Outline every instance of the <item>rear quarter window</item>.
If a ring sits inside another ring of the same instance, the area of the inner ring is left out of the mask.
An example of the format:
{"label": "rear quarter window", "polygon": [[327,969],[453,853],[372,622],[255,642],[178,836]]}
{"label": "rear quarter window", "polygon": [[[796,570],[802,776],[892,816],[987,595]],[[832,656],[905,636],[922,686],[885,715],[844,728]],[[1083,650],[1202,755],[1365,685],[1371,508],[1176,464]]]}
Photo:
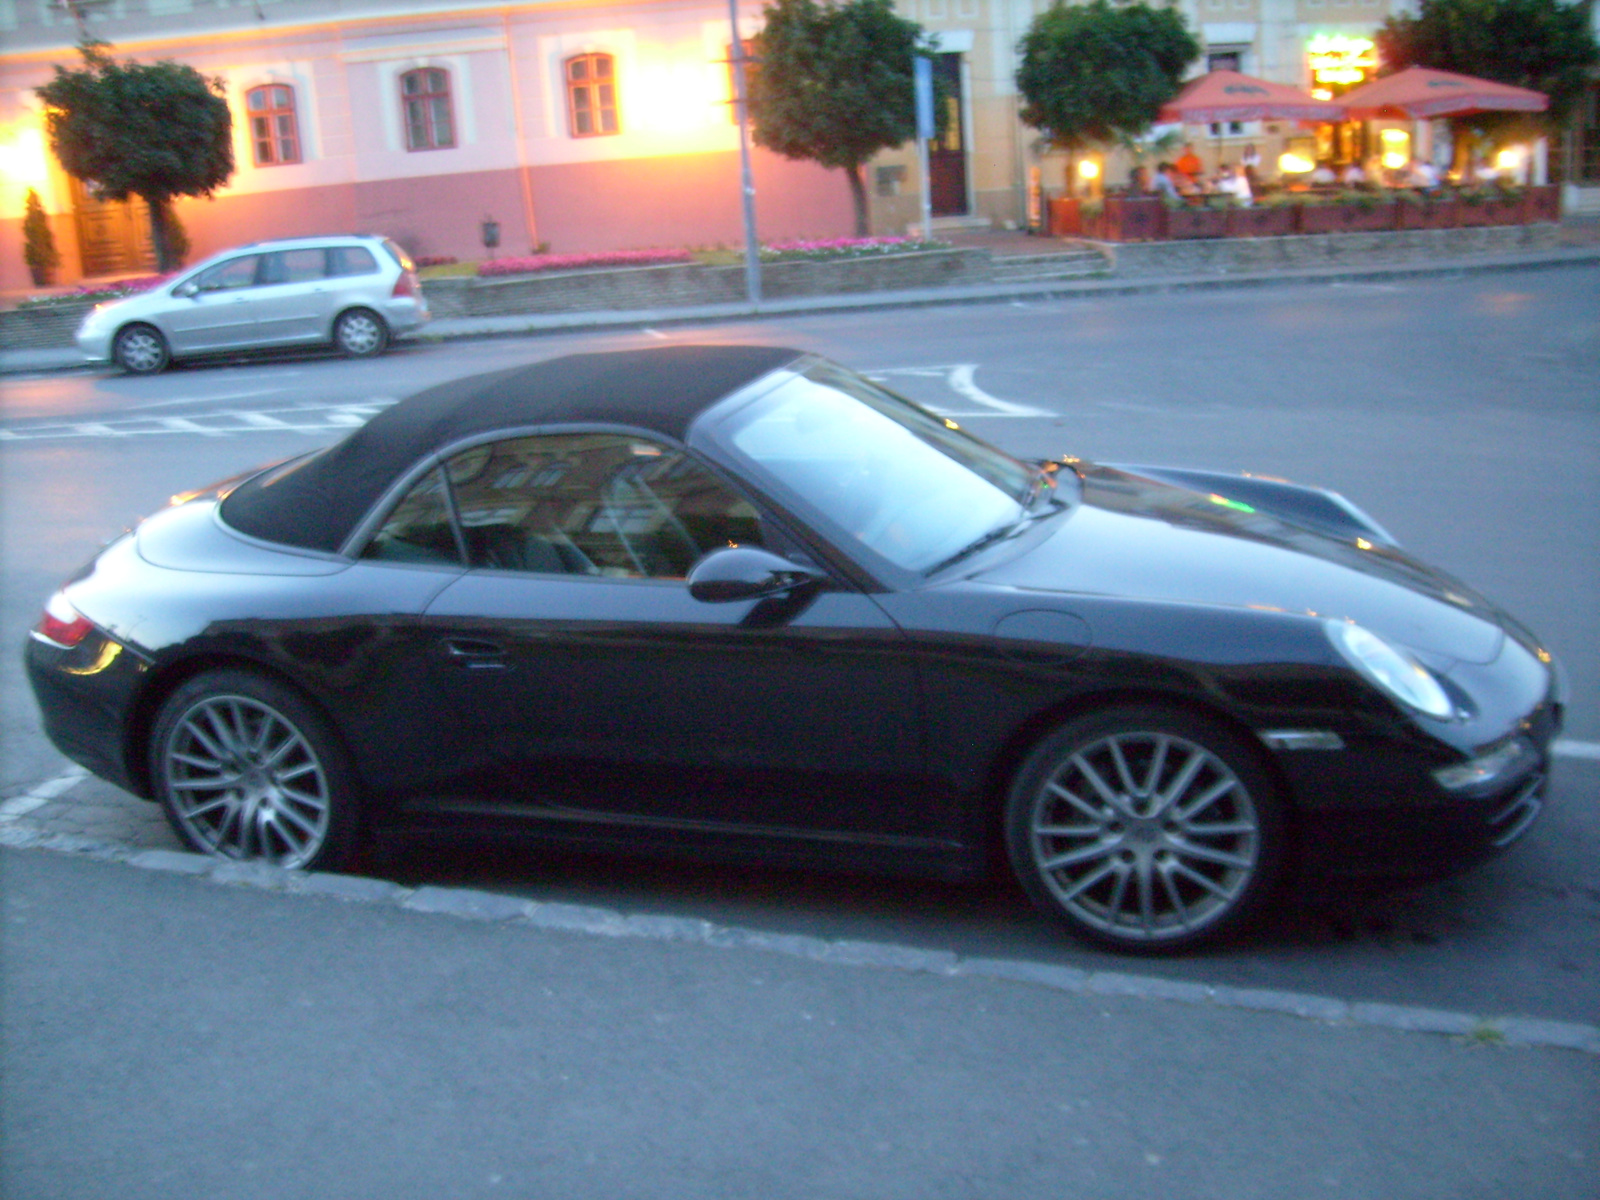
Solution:
{"label": "rear quarter window", "polygon": [[328,274],[335,277],[376,273],[379,268],[376,258],[365,246],[337,246],[329,249],[327,254],[328,266]]}

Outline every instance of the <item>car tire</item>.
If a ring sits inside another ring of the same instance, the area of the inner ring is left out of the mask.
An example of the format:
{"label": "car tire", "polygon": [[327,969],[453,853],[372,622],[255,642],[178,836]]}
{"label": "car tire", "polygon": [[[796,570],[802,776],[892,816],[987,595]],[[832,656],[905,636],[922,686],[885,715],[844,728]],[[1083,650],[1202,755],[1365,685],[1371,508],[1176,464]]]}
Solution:
{"label": "car tire", "polygon": [[176,689],[159,710],[150,745],[150,774],[154,790],[174,831],[186,845],[201,853],[238,860],[259,861],[289,868],[340,870],[355,865],[361,822],[360,795],[348,754],[324,717],[293,689],[254,672],[229,669],[199,674]]}
{"label": "car tire", "polygon": [[1285,826],[1278,791],[1256,752],[1220,724],[1156,707],[1123,707],[1081,717],[1057,728],[1035,747],[1015,776],[1005,811],[1007,852],[1016,877],[1035,905],[1085,939],[1128,953],[1182,952],[1238,931],[1257,915],[1275,888],[1284,856]]}
{"label": "car tire", "polygon": [[372,357],[382,353],[389,341],[388,327],[381,316],[369,309],[357,308],[342,313],[335,323],[333,333],[334,344],[344,355],[355,358]]}
{"label": "car tire", "polygon": [[124,371],[133,374],[157,374],[167,367],[170,361],[170,352],[165,337],[154,327],[147,324],[132,324],[117,332],[113,345],[113,358]]}

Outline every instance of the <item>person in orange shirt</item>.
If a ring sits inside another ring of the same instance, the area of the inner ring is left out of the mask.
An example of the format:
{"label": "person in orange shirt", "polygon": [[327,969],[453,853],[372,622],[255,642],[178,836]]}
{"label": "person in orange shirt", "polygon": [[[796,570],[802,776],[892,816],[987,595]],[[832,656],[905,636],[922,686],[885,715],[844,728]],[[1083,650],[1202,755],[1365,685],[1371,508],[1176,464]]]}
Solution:
{"label": "person in orange shirt", "polygon": [[1198,182],[1202,176],[1203,168],[1201,161],[1195,153],[1192,144],[1184,144],[1183,153],[1174,165],[1178,171],[1185,175],[1192,182]]}

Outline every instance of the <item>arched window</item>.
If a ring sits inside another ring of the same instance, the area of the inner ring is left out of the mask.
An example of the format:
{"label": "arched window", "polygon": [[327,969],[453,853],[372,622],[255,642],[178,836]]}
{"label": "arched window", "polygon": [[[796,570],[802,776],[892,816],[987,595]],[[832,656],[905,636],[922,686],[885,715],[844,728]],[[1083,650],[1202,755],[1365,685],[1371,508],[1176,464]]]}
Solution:
{"label": "arched window", "polygon": [[610,54],[592,53],[574,57],[566,61],[566,75],[570,133],[575,137],[608,135],[619,133],[616,99],[614,60]]}
{"label": "arched window", "polygon": [[294,88],[283,84],[268,84],[249,89],[246,100],[254,161],[257,166],[278,165],[301,162],[301,152],[298,132]]}
{"label": "arched window", "polygon": [[454,147],[455,139],[452,100],[449,71],[438,68],[422,68],[405,72],[400,79],[407,135],[407,149],[414,150]]}

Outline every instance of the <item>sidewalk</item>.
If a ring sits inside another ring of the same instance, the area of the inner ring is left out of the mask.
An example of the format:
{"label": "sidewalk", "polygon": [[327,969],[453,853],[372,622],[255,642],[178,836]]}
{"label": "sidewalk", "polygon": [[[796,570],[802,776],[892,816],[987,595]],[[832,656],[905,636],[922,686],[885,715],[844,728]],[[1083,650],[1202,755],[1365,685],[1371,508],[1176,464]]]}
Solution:
{"label": "sidewalk", "polygon": [[1030,1200],[1034,1197],[1269,1200],[1299,1195],[1359,1200],[1589,1199],[1600,1138],[1600,1056],[1384,1009],[1266,993],[1207,996],[1205,988],[1124,975],[804,938],[339,876],[286,874],[161,852],[130,864],[0,849],[4,877],[0,1191],[16,1200],[353,1197],[742,1198],[769,1200]]}
{"label": "sidewalk", "polygon": [[[1558,244],[1548,249],[1411,262],[1363,261],[1339,266],[1218,272],[1156,273],[1120,278],[1116,275],[963,285],[911,290],[811,296],[763,301],[758,307],[742,302],[610,311],[435,319],[417,336],[430,341],[530,335],[588,329],[648,327],[885,308],[1070,298],[1186,290],[1264,286],[1272,284],[1410,279],[1467,272],[1496,272],[1600,263],[1600,220],[1570,219],[1559,226]],[[953,233],[944,239],[957,246],[985,249],[997,260],[1072,252],[1079,244],[1003,231]],[[0,373],[31,373],[85,368],[75,347],[37,349],[0,348]]]}

